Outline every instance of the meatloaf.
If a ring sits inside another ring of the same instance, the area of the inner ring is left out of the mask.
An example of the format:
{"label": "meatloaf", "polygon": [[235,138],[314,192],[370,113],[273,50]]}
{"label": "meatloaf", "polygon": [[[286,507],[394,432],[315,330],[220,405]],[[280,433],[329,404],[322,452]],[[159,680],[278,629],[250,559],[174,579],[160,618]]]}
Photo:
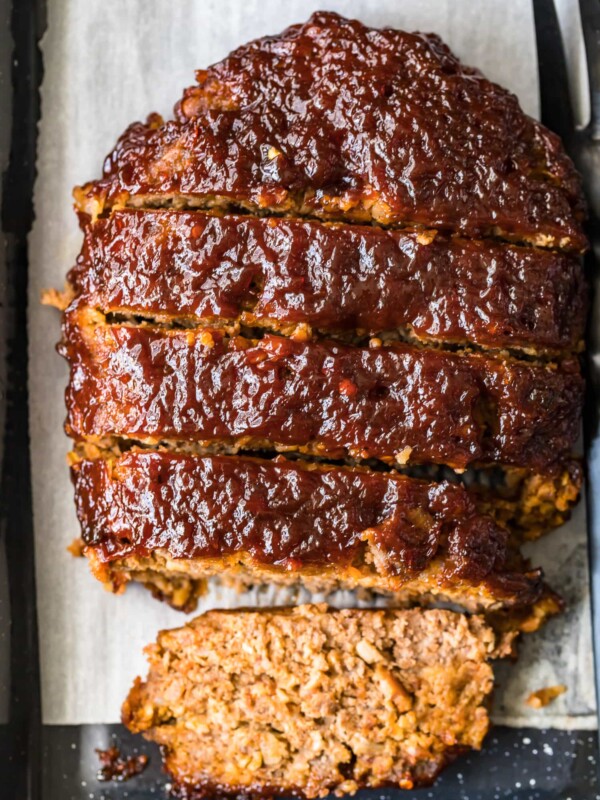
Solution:
{"label": "meatloaf", "polygon": [[136,578],[179,607],[189,607],[212,575],[246,586],[267,580],[329,590],[340,586],[388,592],[398,601],[427,603],[445,596],[471,609],[509,611],[540,620],[552,603],[540,577],[518,554],[520,542],[564,521],[579,494],[582,472],[572,453],[580,426],[583,385],[579,363],[587,300],[579,254],[587,246],[581,225],[584,209],[579,178],[556,137],[522,112],[515,97],[460,62],[436,36],[373,29],[331,13],[316,13],[304,24],[244,46],[203,72],[177,104],[172,119],[130,125],[105,163],[102,177],[74,190],[85,241],[63,295],[50,298],[65,310],[61,351],[70,362],[66,431],[75,441],[73,476],[86,553],[97,576],[115,589]]}
{"label": "meatloaf", "polygon": [[246,217],[166,210],[121,210],[86,227],[82,250],[68,278],[73,292],[85,304],[110,314],[133,315],[171,325],[224,324],[241,328],[264,328],[296,336],[314,331],[354,339],[366,335],[524,351],[539,354],[566,353],[581,348],[585,322],[586,294],[580,259],[563,252],[449,237],[438,231],[383,230],[376,227],[320,223],[308,220]]}
{"label": "meatloaf", "polygon": [[510,542],[509,532],[502,524],[480,511],[467,491],[459,485],[421,481],[395,474],[286,461],[222,456],[199,457],[165,452],[131,452],[116,459],[76,460],[72,468],[85,552],[96,576],[116,592],[132,579],[143,583],[174,606],[191,610],[209,577],[216,576],[245,585],[270,582],[288,585],[301,582],[315,591],[330,591],[340,588],[365,588],[394,595],[395,602],[450,600],[472,610],[524,607],[541,599],[544,594],[540,570],[529,570]]}
{"label": "meatloaf", "polygon": [[229,334],[220,329],[168,330],[152,325],[109,324],[98,311],[75,308],[65,316],[63,353],[71,363],[71,380],[67,394],[68,432],[76,438],[126,437],[150,442],[188,440],[265,449],[294,449],[329,458],[377,458],[391,463],[446,464],[457,469],[494,462],[540,470],[569,455],[579,433],[583,385],[577,361],[568,358],[557,364],[535,364],[477,354],[458,354],[397,343],[362,347],[322,340],[305,342],[268,333],[259,341]]}
{"label": "meatloaf", "polygon": [[470,618],[445,610],[416,611],[332,610],[315,605],[288,609],[206,613],[180,629],[160,632],[157,643],[145,649],[151,667],[146,681],[137,678],[122,709],[123,724],[161,746],[175,796],[186,798],[301,796],[311,798],[354,792],[360,788],[395,787],[409,789],[431,783],[440,770],[462,752],[480,748],[489,725],[488,707],[494,681],[489,659],[498,654],[499,644],[492,630],[478,617]]}
{"label": "meatloaf", "polygon": [[175,119],[166,122],[156,115],[129,127],[105,162],[103,177],[75,190],[76,205],[84,221],[121,206],[217,207],[399,225],[416,225],[464,234],[471,238],[494,237],[580,251],[587,245],[579,223],[584,213],[579,178],[556,136],[522,112],[516,97],[483,77],[477,70],[463,66],[437,36],[383,29],[378,31],[331,13],[317,12],[305,23],[242,46],[218,64],[197,73],[197,84],[186,91],[175,109]]}
{"label": "meatloaf", "polygon": [[430,783],[447,762],[484,740],[493,681],[489,659],[512,652],[516,633],[534,631],[563,604],[521,553],[521,544],[567,519],[583,480],[574,450],[580,427],[584,385],[577,353],[582,349],[588,295],[580,255],[587,247],[580,179],[557,137],[522,111],[515,97],[459,61],[436,35],[373,29],[330,12],[318,12],[303,24],[245,45],[195,77],[167,121],[155,114],[127,128],[106,160],[101,177],[73,190],[84,243],[64,290],[46,298],[64,311],[61,352],[70,362],[66,430],[75,443],[70,459],[83,552],[97,578],[116,593],[135,580],[175,607],[189,612],[213,579],[241,589],[266,583],[327,593],[340,589],[378,596],[388,609],[331,611],[326,606],[208,612],[147,648],[151,669],[145,683],[138,678],[123,707],[123,723],[161,745],[175,795],[187,799],[292,795],[308,798],[390,786],[409,789]]}

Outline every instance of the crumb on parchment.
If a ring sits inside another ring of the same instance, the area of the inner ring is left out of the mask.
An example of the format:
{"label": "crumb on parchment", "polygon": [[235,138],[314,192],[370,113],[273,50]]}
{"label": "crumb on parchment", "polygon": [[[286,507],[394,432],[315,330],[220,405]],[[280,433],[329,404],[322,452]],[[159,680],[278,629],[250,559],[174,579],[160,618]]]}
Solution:
{"label": "crumb on parchment", "polygon": [[74,291],[69,285],[65,285],[64,291],[60,291],[53,288],[45,289],[41,292],[40,300],[41,304],[53,307],[61,311],[65,310],[72,300],[74,296]]}
{"label": "crumb on parchment", "polygon": [[537,690],[531,693],[526,700],[526,704],[533,708],[538,709],[542,708],[550,704],[558,697],[567,691],[567,687],[563,685],[555,685]]}
{"label": "crumb on parchment", "polygon": [[74,557],[78,558],[83,556],[84,541],[79,537],[74,539],[66,548],[69,553]]}

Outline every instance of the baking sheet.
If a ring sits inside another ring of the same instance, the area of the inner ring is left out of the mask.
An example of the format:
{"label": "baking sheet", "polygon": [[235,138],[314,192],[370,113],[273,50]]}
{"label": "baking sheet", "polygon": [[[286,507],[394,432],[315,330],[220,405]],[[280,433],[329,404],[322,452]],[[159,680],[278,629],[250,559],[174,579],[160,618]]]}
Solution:
{"label": "baking sheet", "polygon": [[[140,587],[130,587],[123,597],[112,596],[90,577],[85,561],[71,558],[65,548],[78,534],[65,455],[70,445],[62,432],[67,365],[53,352],[59,333],[57,313],[38,304],[41,290],[60,286],[80,247],[81,235],[71,205],[72,186],[99,175],[103,158],[127,124],[155,110],[167,115],[183,87],[193,82],[193,71],[225,56],[232,48],[256,36],[277,32],[287,25],[302,20],[319,7],[335,10],[376,26],[387,25],[438,32],[465,62],[477,65],[490,77],[514,91],[529,114],[538,114],[537,68],[532,8],[522,0],[484,0],[474,4],[466,0],[380,0],[377,4],[364,0],[286,0],[179,0],[169,3],[159,0],[48,0],[48,31],[42,44],[45,65],[35,198],[36,221],[30,240],[30,416],[43,717],[46,725],[117,722],[121,703],[134,676],[146,671],[141,647],[153,640],[159,628],[182,624],[186,617],[155,601]],[[589,608],[584,504],[580,505],[571,523],[532,547],[534,561],[545,566],[550,582],[567,597],[569,612],[546,626],[542,634],[527,637],[517,666],[501,666],[495,720],[504,724],[585,728],[596,727]],[[198,608],[291,602],[287,591],[270,589],[239,595],[215,586]],[[533,712],[523,702],[532,689],[563,682],[569,691],[548,708]],[[338,593],[335,604],[353,605],[352,594]],[[310,597],[302,591],[292,600],[306,600]]]}

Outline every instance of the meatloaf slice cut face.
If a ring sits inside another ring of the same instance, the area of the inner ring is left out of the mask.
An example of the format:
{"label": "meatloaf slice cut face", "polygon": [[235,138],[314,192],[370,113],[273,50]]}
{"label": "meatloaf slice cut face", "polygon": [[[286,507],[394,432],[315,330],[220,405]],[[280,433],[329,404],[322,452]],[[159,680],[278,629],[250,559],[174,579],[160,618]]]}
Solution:
{"label": "meatloaf slice cut face", "polygon": [[332,13],[315,13],[306,23],[240,47],[221,62],[197,73],[198,84],[187,90],[176,108],[174,120],[166,122],[156,116],[128,128],[105,163],[103,178],[75,190],[76,206],[85,218],[95,218],[118,206],[238,207],[255,212],[271,212],[394,225],[418,225],[477,238],[489,236],[579,251],[587,245],[579,222],[584,214],[580,181],[557,136],[523,113],[515,96],[484,78],[477,70],[463,66],[437,36],[386,29],[376,30]]}
{"label": "meatloaf slice cut face", "polygon": [[301,333],[307,328],[340,336],[391,335],[447,345],[467,345],[548,354],[567,353],[581,348],[585,323],[586,291],[580,258],[560,252],[449,237],[434,231],[388,231],[368,226],[328,225],[308,220],[209,215],[201,212],[121,210],[86,227],[82,251],[68,279],[79,301],[107,313],[141,315],[170,325],[221,324],[266,328],[284,333]]}
{"label": "meatloaf slice cut face", "polygon": [[71,363],[71,378],[67,394],[68,432],[77,439],[100,440],[117,436],[152,442],[184,440],[259,448],[291,449],[331,458],[375,458],[398,464],[434,462],[457,469],[493,462],[541,470],[568,456],[579,433],[582,381],[577,361],[564,360],[560,365],[503,360],[480,354],[461,354],[400,344],[372,347],[357,347],[327,340],[302,342],[270,334],[259,340],[227,336],[221,329],[168,330],[158,327],[107,323],[99,312],[76,308],[66,314],[62,352]]}
{"label": "meatloaf slice cut face", "polygon": [[544,591],[539,571],[528,569],[510,542],[508,530],[480,510],[463,486],[418,480],[395,474],[288,461],[224,456],[199,457],[163,452],[131,451],[118,458],[76,461],[72,472],[85,552],[97,577],[117,592],[130,580],[139,580],[176,606],[190,609],[210,576],[219,576],[246,586],[268,582],[307,585],[317,591],[364,588],[396,595],[397,600],[426,603],[446,598],[473,610],[519,608],[540,600]]}
{"label": "meatloaf slice cut face", "polygon": [[498,648],[494,632],[478,617],[469,618],[444,610],[328,610],[323,606],[301,606],[294,609],[210,611],[177,630],[160,632],[157,643],[145,649],[150,666],[146,680],[137,679],[122,709],[123,724],[159,744],[177,796],[188,798],[297,796],[312,798],[386,786],[408,789],[431,783],[441,769],[463,751],[480,748],[489,726],[488,708],[494,677],[488,661]]}

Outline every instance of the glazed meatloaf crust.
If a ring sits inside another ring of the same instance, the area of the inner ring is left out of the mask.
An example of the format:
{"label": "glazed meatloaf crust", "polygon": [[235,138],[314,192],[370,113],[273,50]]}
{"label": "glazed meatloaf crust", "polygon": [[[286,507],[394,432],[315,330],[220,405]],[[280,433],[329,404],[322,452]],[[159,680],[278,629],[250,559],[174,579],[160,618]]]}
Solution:
{"label": "glazed meatloaf crust", "polygon": [[479,354],[460,354],[396,344],[359,347],[324,340],[303,342],[270,334],[259,340],[227,335],[221,329],[165,330],[160,327],[107,323],[100,312],[75,308],[65,316],[63,353],[71,363],[71,380],[67,394],[68,432],[77,439],[123,437],[149,441],[187,440],[265,448],[294,449],[331,458],[376,458],[393,463],[435,463],[463,469],[470,465],[497,462],[541,471],[569,454],[579,434],[583,384],[576,360],[538,365]]}
{"label": "glazed meatloaf crust", "polygon": [[329,610],[322,606],[302,606],[292,609],[206,613],[180,629],[160,632],[157,643],[146,650],[151,669],[145,681],[137,679],[121,711],[124,725],[161,745],[175,795],[187,800],[226,797],[262,798],[290,794],[307,798],[354,792],[361,788],[392,786],[408,789],[431,783],[439,771],[461,752],[480,747],[489,725],[487,708],[494,680],[488,660],[497,653],[498,644],[492,630],[478,617],[469,618],[444,610],[417,611]]}
{"label": "glazed meatloaf crust", "polygon": [[543,593],[540,570],[528,570],[510,542],[507,528],[479,510],[469,493],[459,485],[421,481],[394,474],[277,460],[221,456],[198,457],[164,452],[129,452],[118,458],[75,461],[72,470],[85,551],[97,577],[117,592],[130,580],[140,581],[177,607],[192,609],[208,578],[216,575],[244,585],[266,582],[309,585],[315,592],[360,587],[394,594],[397,602],[449,599],[472,610],[521,607],[539,601]]}
{"label": "glazed meatloaf crust", "polygon": [[370,29],[332,13],[319,13],[279,35],[251,42],[198,76],[198,84],[185,92],[170,122],[154,116],[127,129],[106,161],[102,178],[74,191],[85,242],[63,293],[48,298],[65,312],[60,350],[70,363],[66,431],[75,441],[73,476],[86,553],[96,576],[115,590],[136,579],[178,607],[189,608],[212,575],[243,586],[268,581],[328,590],[341,587],[390,593],[399,603],[449,598],[469,609],[510,610],[540,620],[558,606],[518,552],[521,542],[565,521],[580,492],[581,469],[572,455],[580,426],[583,386],[579,362],[587,300],[579,253],[586,248],[580,180],[556,137],[521,111],[515,98],[457,60],[436,36]]}
{"label": "glazed meatloaf crust", "polygon": [[198,84],[187,90],[175,111],[175,119],[164,123],[158,115],[128,128],[105,163],[103,178],[75,190],[76,204],[84,219],[95,218],[118,206],[240,207],[257,213],[266,211],[394,225],[420,225],[475,237],[490,236],[581,251],[587,244],[579,224],[583,213],[579,178],[556,136],[522,112],[516,98],[471,68],[463,66],[437,36],[373,29],[330,13],[316,13],[305,24],[292,26],[279,36],[262,38],[239,48],[220,63],[197,73]]}
{"label": "glazed meatloaf crust", "polygon": [[340,336],[389,335],[433,342],[515,349],[538,353],[566,352],[579,349],[585,325],[586,293],[580,259],[562,252],[448,237],[436,231],[388,231],[369,226],[327,225],[308,220],[208,215],[202,212],[121,210],[86,227],[82,251],[68,279],[80,302],[107,313],[140,315],[167,324],[221,323],[299,334],[308,328]]}

